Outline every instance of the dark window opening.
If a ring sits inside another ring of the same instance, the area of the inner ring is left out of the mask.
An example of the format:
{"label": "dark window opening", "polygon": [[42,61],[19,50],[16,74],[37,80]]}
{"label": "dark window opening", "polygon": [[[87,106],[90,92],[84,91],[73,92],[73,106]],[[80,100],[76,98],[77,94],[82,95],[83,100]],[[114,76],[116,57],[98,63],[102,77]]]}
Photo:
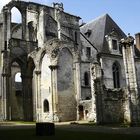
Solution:
{"label": "dark window opening", "polygon": [[83,120],[84,118],[84,109],[82,105],[80,105],[78,106],[79,116],[79,120]]}
{"label": "dark window opening", "polygon": [[86,47],[86,54],[87,58],[90,58],[91,56],[91,48],[90,47]]}
{"label": "dark window opening", "polygon": [[115,62],[113,65],[112,69],[113,73],[113,78],[114,88],[120,88],[120,71],[118,63]]}
{"label": "dark window opening", "polygon": [[89,28],[86,33],[84,33],[87,37],[91,37],[90,36],[92,32]]}
{"label": "dark window opening", "polygon": [[[15,92],[16,96],[22,96],[22,83],[21,72],[17,72],[15,75],[15,79],[14,80],[15,84],[15,88],[16,92],[16,94]],[[17,65],[16,62],[15,65]]]}
{"label": "dark window opening", "polygon": [[7,50],[7,41],[5,41],[4,44],[4,50]]}
{"label": "dark window opening", "polygon": [[86,110],[85,111],[86,118],[88,118],[89,114],[89,112],[90,111]]}
{"label": "dark window opening", "polygon": [[44,112],[49,112],[49,104],[48,100],[44,100]]}
{"label": "dark window opening", "polygon": [[22,91],[20,90],[16,90],[16,91],[15,95],[18,96],[22,96]]}
{"label": "dark window opening", "polygon": [[75,33],[75,44],[78,45],[78,36],[76,30]]}
{"label": "dark window opening", "polygon": [[117,40],[112,39],[114,40],[112,40],[112,45],[114,50],[117,50],[118,46],[117,45]]}
{"label": "dark window opening", "polygon": [[89,76],[88,72],[85,72],[84,75],[84,82],[85,86],[89,86]]}
{"label": "dark window opening", "polygon": [[90,97],[86,97],[86,100],[90,100],[91,98]]}

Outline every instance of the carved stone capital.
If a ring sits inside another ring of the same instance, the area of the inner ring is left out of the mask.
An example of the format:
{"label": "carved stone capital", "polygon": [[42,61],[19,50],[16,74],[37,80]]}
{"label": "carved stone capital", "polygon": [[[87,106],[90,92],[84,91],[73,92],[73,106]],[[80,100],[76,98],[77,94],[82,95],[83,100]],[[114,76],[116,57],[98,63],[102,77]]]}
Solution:
{"label": "carved stone capital", "polygon": [[125,47],[128,46],[130,47],[131,46],[134,44],[134,38],[133,37],[128,35],[128,37],[121,39],[120,44]]}
{"label": "carved stone capital", "polygon": [[58,68],[58,65],[51,65],[48,67],[52,70],[54,70]]}
{"label": "carved stone capital", "polygon": [[40,73],[41,75],[41,71],[39,70],[35,70],[35,74],[39,75]]}
{"label": "carved stone capital", "polygon": [[59,48],[56,48],[52,50],[51,55],[52,58],[56,58],[59,52]]}
{"label": "carved stone capital", "polygon": [[2,77],[10,77],[10,74],[6,73],[2,73]]}

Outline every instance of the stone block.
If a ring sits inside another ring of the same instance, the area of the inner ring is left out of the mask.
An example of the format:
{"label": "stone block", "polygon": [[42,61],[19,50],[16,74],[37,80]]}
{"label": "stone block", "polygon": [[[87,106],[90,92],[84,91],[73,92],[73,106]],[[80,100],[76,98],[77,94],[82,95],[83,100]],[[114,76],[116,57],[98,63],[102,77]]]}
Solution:
{"label": "stone block", "polygon": [[36,136],[50,136],[55,135],[55,127],[54,123],[46,122],[40,122],[36,123]]}

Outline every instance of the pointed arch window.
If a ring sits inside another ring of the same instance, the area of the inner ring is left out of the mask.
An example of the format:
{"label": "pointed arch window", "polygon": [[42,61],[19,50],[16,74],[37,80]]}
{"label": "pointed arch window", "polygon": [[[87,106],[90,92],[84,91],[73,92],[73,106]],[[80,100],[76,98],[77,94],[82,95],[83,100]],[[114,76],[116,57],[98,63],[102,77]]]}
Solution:
{"label": "pointed arch window", "polygon": [[22,16],[20,11],[15,7],[14,6],[11,10],[11,22],[14,23],[19,23],[17,24],[22,23]]}
{"label": "pointed arch window", "polygon": [[44,112],[49,112],[49,103],[47,99],[45,99],[44,102],[43,107],[44,105]]}
{"label": "pointed arch window", "polygon": [[86,72],[84,74],[84,84],[85,86],[89,86],[89,74],[90,73]]}
{"label": "pointed arch window", "polygon": [[114,64],[113,62],[112,70],[113,74],[113,78],[114,88],[120,88],[120,67],[118,63],[116,61]]}
{"label": "pointed arch window", "polygon": [[[22,83],[21,72],[17,72],[15,75],[14,79],[15,85],[15,92],[16,96],[21,96],[22,94]],[[16,64],[16,63],[15,62],[15,64]]]}

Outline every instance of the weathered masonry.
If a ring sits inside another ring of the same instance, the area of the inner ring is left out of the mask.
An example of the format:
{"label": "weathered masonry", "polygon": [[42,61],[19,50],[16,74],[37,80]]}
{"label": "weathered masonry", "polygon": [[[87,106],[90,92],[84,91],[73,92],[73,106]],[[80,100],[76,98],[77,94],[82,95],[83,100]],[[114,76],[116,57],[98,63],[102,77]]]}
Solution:
{"label": "weathered masonry", "polygon": [[[79,24],[80,17],[64,12],[64,8],[62,3],[53,3],[52,7],[31,2],[13,0],[3,7],[0,16],[0,120],[19,120],[44,122],[82,120],[94,121],[96,123],[127,123],[138,124],[140,120],[139,88],[140,84],[140,33],[136,34],[136,46],[134,43],[134,38],[130,36],[127,37],[123,31],[119,27],[111,18],[108,14],[101,16],[89,23],[80,25]],[[13,21],[13,9],[17,9],[18,13],[21,15],[21,19],[19,23]]]}
{"label": "weathered masonry", "polygon": [[[79,17],[71,15],[67,13],[63,12],[63,4],[55,4],[51,7],[30,2],[18,1],[12,1],[4,6],[0,15],[0,36],[1,42],[0,46],[1,50],[1,62],[0,66],[1,78],[1,86],[0,113],[1,111],[0,118],[3,120],[22,120],[53,121],[75,120],[77,112],[76,108],[77,102],[76,94],[78,90],[77,79],[76,77],[79,71],[79,44],[80,40]],[[21,15],[21,23],[14,23],[11,21],[12,17],[12,13],[11,12],[12,8],[17,8]],[[21,74],[21,78],[18,82],[16,77]]]}

